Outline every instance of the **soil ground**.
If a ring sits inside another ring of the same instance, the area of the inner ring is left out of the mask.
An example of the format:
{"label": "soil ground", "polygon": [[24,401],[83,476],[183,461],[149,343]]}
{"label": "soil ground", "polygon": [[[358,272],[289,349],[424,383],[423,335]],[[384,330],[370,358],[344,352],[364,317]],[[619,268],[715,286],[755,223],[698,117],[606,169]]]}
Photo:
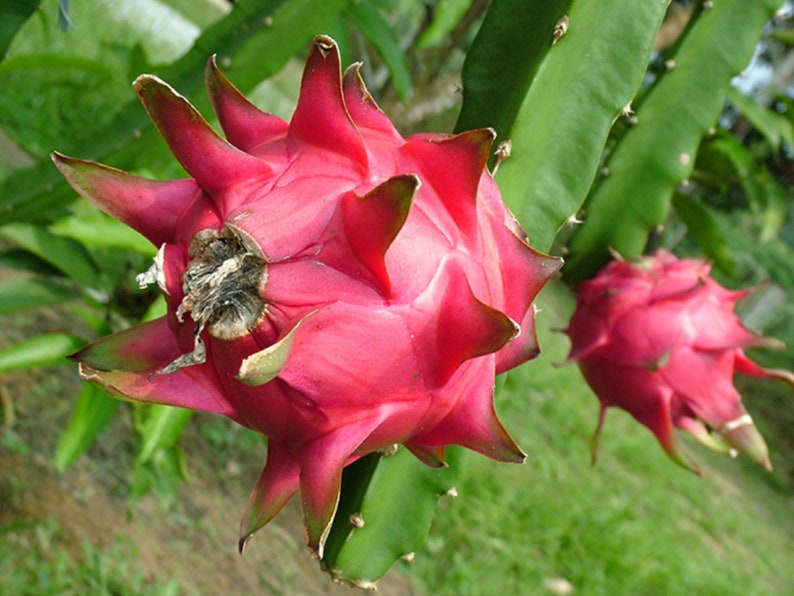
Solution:
{"label": "soil ground", "polygon": [[[180,486],[176,502],[167,507],[157,496],[147,496],[129,512],[126,499],[127,479],[134,449],[134,435],[128,413],[120,407],[112,422],[80,460],[64,473],[57,473],[49,464],[59,435],[70,417],[81,384],[73,367],[14,372],[0,376],[0,388],[7,406],[0,437],[0,528],[27,528],[46,521],[58,528],[55,548],[66,549],[76,561],[85,556],[85,543],[107,550],[121,539],[135,557],[134,570],[160,586],[177,577],[181,594],[275,594],[328,595],[357,593],[358,589],[334,584],[304,547],[298,500],[293,499],[274,521],[254,535],[242,557],[237,551],[237,531],[248,496],[264,464],[265,448],[258,454],[243,452],[231,460],[228,453],[216,453],[197,431],[196,419],[188,425],[183,445],[191,481]],[[30,325],[22,324],[0,330],[0,347],[12,343],[32,327],[58,329],[58,312],[47,312]],[[399,596],[417,594],[410,581],[393,569],[378,585],[380,594]],[[5,537],[24,542],[34,540],[24,530],[7,533]]]}

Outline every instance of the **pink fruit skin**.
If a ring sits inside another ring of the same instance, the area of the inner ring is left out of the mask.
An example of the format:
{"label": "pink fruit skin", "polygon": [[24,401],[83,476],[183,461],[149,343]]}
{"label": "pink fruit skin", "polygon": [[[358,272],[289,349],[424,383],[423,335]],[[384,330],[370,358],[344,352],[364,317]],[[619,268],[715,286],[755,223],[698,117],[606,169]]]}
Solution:
{"label": "pink fruit skin", "polygon": [[[354,67],[341,76],[338,50],[332,39],[322,36],[315,39],[305,68],[298,105],[290,123],[258,110],[239,93],[210,60],[206,75],[209,92],[226,139],[219,136],[185,99],[156,77],[143,75],[134,86],[156,126],[191,178],[164,182],[147,180],[98,164],[54,154],[54,161],[74,188],[91,202],[145,235],[161,251],[147,281],[160,284],[168,305],[168,316],[101,339],[76,355],[83,375],[124,399],[173,405],[222,414],[269,437],[268,459],[241,524],[241,547],[252,533],[272,519],[291,496],[300,490],[308,546],[319,557],[336,508],[343,466],[363,455],[400,442],[427,464],[442,466],[445,444],[460,444],[499,460],[521,462],[525,457],[496,418],[493,406],[494,376],[538,355],[532,301],[562,263],[529,247],[525,234],[504,205],[486,165],[494,133],[486,128],[457,135],[425,134],[403,139],[372,99]],[[200,278],[192,295],[185,274],[210,252],[188,252],[197,233],[217,236],[223,231],[230,239],[210,246],[237,247],[213,263],[215,274],[243,263],[254,263],[249,293],[226,299],[226,304],[257,296],[261,304],[251,326],[227,336],[212,329],[214,303],[207,297],[213,280]],[[200,304],[210,304],[209,316],[197,315]]]}
{"label": "pink fruit skin", "polygon": [[781,347],[780,342],[757,335],[746,329],[734,312],[735,302],[748,295],[750,291],[728,291],[710,276],[710,266],[701,259],[680,259],[669,253],[660,251],[638,262],[616,261],[609,264],[593,279],[579,284],[576,310],[566,331],[572,344],[569,360],[577,362],[586,380],[601,401],[601,413],[594,443],[594,457],[606,407],[616,406],[625,410],[654,433],[664,449],[676,462],[697,472],[697,467],[684,453],[673,431],[676,427],[689,432],[709,446],[736,449],[767,469],[771,468],[766,444],[747,413],[733,384],[734,371],[758,377],[775,377],[794,384],[794,377],[788,371],[764,369],[752,362],[742,350],[748,347]]}

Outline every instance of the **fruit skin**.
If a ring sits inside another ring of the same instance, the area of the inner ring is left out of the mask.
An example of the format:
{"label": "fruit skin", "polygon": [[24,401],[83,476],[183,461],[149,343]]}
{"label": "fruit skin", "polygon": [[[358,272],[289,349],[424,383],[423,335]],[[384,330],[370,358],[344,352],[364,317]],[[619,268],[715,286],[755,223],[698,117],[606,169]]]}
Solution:
{"label": "fruit skin", "polygon": [[746,329],[734,312],[735,303],[753,290],[729,291],[710,277],[710,265],[701,259],[679,259],[670,253],[659,251],[637,262],[612,261],[593,278],[579,285],[576,310],[566,331],[572,344],[568,360],[577,362],[586,380],[601,401],[601,410],[593,446],[594,461],[606,408],[614,406],[624,409],[653,432],[668,455],[676,462],[694,471],[700,471],[682,449],[673,427],[689,432],[710,448],[731,453],[734,448],[767,469],[771,469],[767,446],[745,409],[733,383],[733,372],[759,377],[775,377],[794,385],[794,375],[787,371],[763,369],[745,355],[743,349],[750,347],[783,347],[780,341],[760,336]]}
{"label": "fruit skin", "polygon": [[239,93],[210,60],[206,74],[207,86],[226,139],[221,138],[183,97],[154,76],[142,75],[133,84],[152,120],[191,178],[164,182],[148,180],[98,164],[55,154],[53,160],[73,187],[88,200],[145,235],[160,250],[151,269],[138,277],[140,285],[158,283],[168,304],[168,316],[103,338],[74,356],[84,377],[123,399],[178,406],[222,414],[269,437],[267,463],[251,497],[241,525],[240,549],[252,533],[273,518],[291,496],[300,490],[308,546],[318,558],[336,509],[343,466],[366,454],[401,442],[426,464],[443,467],[444,445],[458,443],[501,461],[522,462],[525,457],[496,418],[493,403],[494,376],[538,355],[532,300],[563,262],[530,249],[525,233],[504,205],[486,165],[494,134],[489,128],[456,135],[420,134],[404,140],[368,94],[355,65],[342,76],[335,41],[322,35],[314,40],[305,68],[298,105],[290,123],[258,110]]}

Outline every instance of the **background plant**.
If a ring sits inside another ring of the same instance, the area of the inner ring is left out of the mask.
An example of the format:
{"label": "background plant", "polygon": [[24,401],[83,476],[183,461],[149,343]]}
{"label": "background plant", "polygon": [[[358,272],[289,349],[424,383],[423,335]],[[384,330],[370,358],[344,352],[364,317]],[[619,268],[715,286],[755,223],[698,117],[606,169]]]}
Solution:
{"label": "background plant", "polygon": [[[794,287],[790,201],[792,129],[787,86],[790,9],[775,1],[609,3],[453,0],[438,3],[397,0],[352,3],[339,0],[240,0],[233,9],[217,2],[146,1],[119,4],[108,1],[91,10],[75,2],[66,22],[55,1],[17,3],[0,17],[0,128],[4,159],[0,164],[0,221],[1,253],[0,313],[11,315],[44,306],[65,304],[75,316],[68,328],[26,338],[0,352],[0,371],[56,365],[89,340],[161,313],[162,304],[134,287],[134,274],[148,268],[149,244],[75,197],[60,179],[46,156],[53,149],[98,160],[151,177],[175,177],[180,174],[131,92],[129,81],[141,72],[153,72],[173,84],[207,115],[209,104],[201,89],[204,61],[215,52],[229,77],[265,108],[288,118],[293,106],[302,54],[315,33],[327,32],[339,40],[345,64],[362,58],[369,87],[389,114],[398,114],[405,134],[423,127],[447,132],[491,125],[512,144],[512,156],[499,164],[496,178],[507,201],[529,232],[533,246],[569,257],[562,277],[570,286],[594,274],[614,250],[629,258],[659,245],[685,255],[703,253],[713,260],[726,285],[767,284],[745,304],[744,319],[751,327],[794,343],[790,295]],[[352,510],[367,506],[390,513],[381,528],[373,523],[350,539],[348,529],[339,527],[330,562],[354,577],[379,577],[405,549],[376,540],[412,519],[406,541],[420,547],[441,491],[455,482],[456,466],[444,477],[396,459],[378,465],[374,457],[349,471],[344,504]],[[122,406],[133,418],[138,436],[129,494],[135,500],[152,487],[172,497],[185,472],[179,439],[191,415],[184,410]],[[120,406],[94,386],[84,385],[53,461],[62,470],[83,453]],[[771,441],[773,452],[792,453],[784,435],[794,416],[781,395],[772,395],[756,404],[784,439]],[[792,368],[791,352],[757,355],[770,365]],[[451,88],[462,78],[463,104]],[[393,509],[410,501],[410,516]],[[754,67],[736,79],[753,58]],[[114,31],[107,39],[92,32]]]}

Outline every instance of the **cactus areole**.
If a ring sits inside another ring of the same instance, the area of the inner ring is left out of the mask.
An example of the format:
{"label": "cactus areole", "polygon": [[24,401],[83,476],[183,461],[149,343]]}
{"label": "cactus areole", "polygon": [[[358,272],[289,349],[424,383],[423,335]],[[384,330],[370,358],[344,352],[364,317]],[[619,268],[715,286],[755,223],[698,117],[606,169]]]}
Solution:
{"label": "cactus areole", "polygon": [[241,526],[240,549],[252,533],[272,519],[294,493],[300,492],[308,547],[319,557],[338,502],[343,467],[364,455],[400,442],[429,466],[443,466],[445,444],[460,444],[498,460],[520,462],[526,458],[497,420],[493,405],[494,376],[538,355],[532,301],[562,262],[531,249],[524,232],[505,206],[486,165],[494,135],[488,128],[455,135],[419,134],[404,140],[368,94],[355,65],[341,75],[338,49],[332,38],[316,37],[305,67],[297,108],[289,123],[253,107],[210,60],[205,74],[209,94],[226,138],[219,136],[188,101],[155,76],[141,75],[133,85],[160,133],[191,178],[169,181],[149,180],[91,162],[55,154],[53,160],[72,186],[89,201],[146,236],[159,250],[151,268],[137,278],[141,285],[158,284],[168,304],[168,315],[99,340],[74,356],[84,377],[123,399],[173,405],[221,414],[268,436],[267,464],[251,496]]}

